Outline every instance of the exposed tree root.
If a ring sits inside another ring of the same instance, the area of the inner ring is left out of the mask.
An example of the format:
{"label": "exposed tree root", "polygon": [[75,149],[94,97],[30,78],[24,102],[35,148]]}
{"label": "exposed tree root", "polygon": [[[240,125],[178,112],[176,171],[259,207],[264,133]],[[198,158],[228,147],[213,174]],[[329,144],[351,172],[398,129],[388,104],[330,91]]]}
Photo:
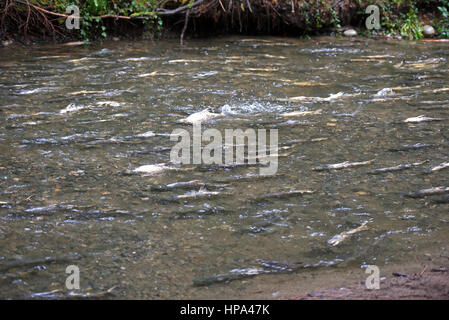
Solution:
{"label": "exposed tree root", "polygon": [[[372,2],[365,0],[229,0],[202,0],[190,1],[186,4],[180,6],[180,1],[168,0],[161,0],[157,6],[139,15],[124,15],[110,13],[101,15],[92,15],[93,22],[103,20],[107,21],[106,26],[127,25],[136,21],[132,29],[143,29],[144,24],[139,22],[155,16],[163,18],[167,26],[175,26],[184,21],[182,28],[177,29],[181,34],[181,44],[187,33],[195,33],[201,35],[216,33],[289,34],[299,35],[335,29],[340,25],[363,25],[365,17],[363,9]],[[62,21],[69,17],[65,12],[56,12],[58,9],[48,6],[38,5],[30,0],[2,0],[0,4],[0,38],[17,34],[25,36],[40,33],[45,38],[46,36],[67,38],[80,37],[79,32],[66,29]],[[416,1],[417,6],[425,1]],[[401,11],[401,5],[394,10]]]}

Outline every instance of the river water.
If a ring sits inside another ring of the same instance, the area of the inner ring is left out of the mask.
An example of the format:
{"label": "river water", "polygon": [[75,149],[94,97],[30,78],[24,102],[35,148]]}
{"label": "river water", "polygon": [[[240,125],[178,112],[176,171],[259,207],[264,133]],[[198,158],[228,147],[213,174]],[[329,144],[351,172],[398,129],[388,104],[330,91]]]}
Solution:
{"label": "river water", "polygon": [[[298,280],[311,284],[319,275],[360,270],[369,265],[405,264],[424,253],[446,249],[449,238],[449,199],[447,194],[413,198],[405,196],[422,189],[449,185],[449,168],[431,171],[436,166],[449,160],[448,136],[449,96],[448,44],[403,41],[269,38],[230,38],[190,41],[182,48],[177,41],[108,42],[86,48],[61,46],[9,47],[0,49],[0,298],[64,297],[69,290],[65,288],[67,265],[79,266],[81,288],[75,292],[99,297],[110,288],[113,297],[157,299],[164,298],[252,298],[256,292],[267,292],[267,298],[279,287],[278,278],[286,283]],[[280,153],[277,175],[261,177],[257,166],[222,167],[207,165],[186,165],[154,175],[128,173],[141,165],[168,163],[173,144],[168,135],[175,129],[192,129],[178,121],[205,108],[222,115],[202,125],[204,129],[278,129]],[[192,281],[219,274],[236,274],[264,268],[261,275],[196,287]],[[334,246],[327,242],[334,236],[358,227],[367,221],[367,227]],[[328,164],[371,161],[362,165],[339,170],[313,170]],[[203,186],[216,193],[208,197],[176,198],[199,190]],[[301,189],[314,193],[276,198],[268,194]],[[184,188],[166,188],[167,184],[196,180],[200,181]],[[420,114],[440,121],[403,122]],[[409,164],[396,171],[376,172],[377,169]],[[306,266],[289,272],[290,263]],[[295,116],[284,115],[296,111],[313,111]]]}

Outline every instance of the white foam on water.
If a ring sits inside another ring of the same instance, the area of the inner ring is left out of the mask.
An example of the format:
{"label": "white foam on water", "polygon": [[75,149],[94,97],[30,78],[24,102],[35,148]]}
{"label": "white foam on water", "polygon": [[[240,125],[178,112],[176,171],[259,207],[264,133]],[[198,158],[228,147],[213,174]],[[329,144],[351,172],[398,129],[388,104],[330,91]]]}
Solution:
{"label": "white foam on water", "polygon": [[249,103],[226,104],[221,107],[221,112],[226,115],[247,115],[265,113],[274,113],[272,112],[279,113],[284,112],[287,107],[282,105],[266,102],[256,102]]}

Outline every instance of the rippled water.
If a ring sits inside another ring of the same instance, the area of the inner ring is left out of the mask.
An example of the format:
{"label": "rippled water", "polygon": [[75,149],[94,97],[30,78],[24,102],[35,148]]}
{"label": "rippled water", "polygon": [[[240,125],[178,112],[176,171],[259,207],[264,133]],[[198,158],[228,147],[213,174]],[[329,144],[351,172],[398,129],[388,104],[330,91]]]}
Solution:
{"label": "rippled water", "polygon": [[[193,286],[193,280],[238,269],[266,266],[265,260],[307,264],[311,269],[302,270],[306,277],[313,270],[352,270],[368,264],[379,265],[408,263],[415,255],[447,246],[449,238],[448,194],[419,198],[408,198],[403,195],[427,188],[449,185],[449,168],[431,172],[430,168],[448,161],[449,53],[448,44],[385,41],[320,39],[308,40],[269,38],[258,39],[225,38],[217,40],[191,41],[183,48],[171,41],[106,43],[101,47],[83,47],[44,46],[28,48],[0,48],[0,297],[38,297],[43,293],[65,294],[66,266],[73,263],[81,268],[81,294],[100,292],[114,287],[115,298],[210,298],[253,297],[256,288],[271,291],[278,277],[294,277],[298,270],[281,275],[272,267],[270,274],[202,287]],[[169,162],[170,149],[174,144],[167,136],[176,128],[192,129],[178,120],[207,107],[223,116],[203,125],[203,129],[250,128],[279,129],[279,146],[288,148],[288,156],[280,158],[277,175],[260,179],[258,167],[219,168],[215,166],[191,165],[152,176],[125,173],[142,165]],[[174,196],[200,190],[197,186],[167,190],[164,186],[171,183],[198,180],[210,190],[220,192],[215,197],[174,200]],[[327,240],[338,234],[355,228],[367,221],[370,229],[357,233],[338,246],[331,246]],[[370,164],[341,170],[313,171],[316,167],[348,161],[362,162],[374,159]],[[315,193],[280,198],[263,197],[269,193],[293,190],[306,189]],[[437,121],[404,124],[405,119],[420,115],[441,119]],[[405,170],[374,174],[375,169],[417,163]],[[282,113],[320,110],[314,114],[286,117]],[[155,135],[141,135],[151,130]]]}

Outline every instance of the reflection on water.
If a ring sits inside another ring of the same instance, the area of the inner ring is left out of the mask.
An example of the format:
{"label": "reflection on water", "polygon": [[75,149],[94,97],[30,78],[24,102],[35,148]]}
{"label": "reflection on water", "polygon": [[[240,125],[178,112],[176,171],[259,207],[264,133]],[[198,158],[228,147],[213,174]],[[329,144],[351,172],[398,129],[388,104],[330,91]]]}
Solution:
{"label": "reflection on water", "polygon": [[[65,266],[76,263],[81,269],[81,294],[104,292],[114,287],[115,296],[137,298],[204,298],[251,297],[253,285],[279,277],[271,266],[280,261],[297,266],[344,268],[407,262],[417,253],[448,245],[448,192],[425,197],[403,197],[418,190],[449,185],[449,168],[432,169],[448,161],[449,52],[446,44],[384,41],[308,40],[266,38],[262,41],[258,39],[225,38],[211,41],[192,41],[182,48],[170,41],[105,44],[104,48],[71,48],[51,46],[0,49],[0,184],[0,297],[44,297],[65,290]],[[223,131],[227,128],[278,128],[280,147],[286,147],[289,156],[279,158],[278,175],[260,178],[257,167],[187,166],[149,176],[128,173],[141,165],[168,163],[172,145],[168,136],[175,128],[192,129],[178,120],[207,107],[222,116],[202,126]],[[272,274],[237,281],[238,285],[218,283],[207,288],[194,286],[192,281],[218,274],[226,275],[235,270]],[[327,242],[335,236],[360,227],[365,221],[370,227],[355,233],[334,247]],[[403,121],[421,115],[439,121]],[[213,196],[197,196],[199,190],[209,190]],[[310,190],[310,193],[288,192],[292,190]],[[297,268],[278,268],[293,273]],[[351,164],[337,169],[331,165]]]}

